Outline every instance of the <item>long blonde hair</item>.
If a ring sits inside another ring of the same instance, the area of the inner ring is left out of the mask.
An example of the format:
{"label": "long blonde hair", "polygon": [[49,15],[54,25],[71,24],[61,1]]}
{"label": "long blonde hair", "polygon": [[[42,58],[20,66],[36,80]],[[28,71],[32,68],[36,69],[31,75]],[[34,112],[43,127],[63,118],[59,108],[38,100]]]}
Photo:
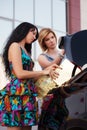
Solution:
{"label": "long blonde hair", "polygon": [[48,49],[44,42],[44,40],[49,33],[53,33],[54,37],[55,36],[57,42],[57,38],[56,35],[52,29],[48,28],[44,28],[40,30],[38,40],[40,46],[42,50],[42,51],[46,51]]}

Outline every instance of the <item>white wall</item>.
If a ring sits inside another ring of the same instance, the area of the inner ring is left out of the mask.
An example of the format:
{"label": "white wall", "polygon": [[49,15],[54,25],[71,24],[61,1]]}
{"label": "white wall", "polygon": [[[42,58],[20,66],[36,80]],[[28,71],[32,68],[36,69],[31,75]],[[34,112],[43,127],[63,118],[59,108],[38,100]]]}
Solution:
{"label": "white wall", "polygon": [[87,29],[87,0],[80,0],[80,7],[81,11],[80,9],[81,15],[81,29],[84,30],[82,29]]}

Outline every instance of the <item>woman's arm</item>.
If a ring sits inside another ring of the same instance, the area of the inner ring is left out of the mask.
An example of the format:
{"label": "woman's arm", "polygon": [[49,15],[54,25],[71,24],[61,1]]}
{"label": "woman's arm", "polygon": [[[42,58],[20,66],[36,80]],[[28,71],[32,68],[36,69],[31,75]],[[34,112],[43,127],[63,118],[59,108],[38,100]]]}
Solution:
{"label": "woman's arm", "polygon": [[21,50],[18,44],[16,43],[14,43],[10,46],[9,51],[9,61],[11,61],[13,66],[13,69],[15,74],[19,79],[34,78],[45,75],[49,75],[52,68],[53,67],[57,67],[59,66],[55,65],[51,67],[49,67],[41,71],[31,71],[23,70],[22,62],[21,55]]}
{"label": "woman's arm", "polygon": [[61,62],[64,56],[63,57],[63,52],[62,52],[60,53],[59,53],[53,61],[49,61],[45,55],[39,55],[38,60],[39,63],[42,68],[45,68],[53,64],[61,65],[60,64]]}

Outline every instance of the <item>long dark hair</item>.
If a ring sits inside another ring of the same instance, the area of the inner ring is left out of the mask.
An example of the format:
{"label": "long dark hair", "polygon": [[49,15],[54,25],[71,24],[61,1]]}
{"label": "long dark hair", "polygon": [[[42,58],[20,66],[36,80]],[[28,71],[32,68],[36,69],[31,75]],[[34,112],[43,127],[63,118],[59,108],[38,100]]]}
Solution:
{"label": "long dark hair", "polygon": [[[10,76],[11,72],[10,71],[8,57],[8,51],[10,46],[13,42],[17,42],[17,43],[24,39],[30,30],[31,29],[36,29],[37,31],[36,38],[33,42],[37,40],[38,36],[38,30],[36,26],[32,24],[27,22],[24,22],[22,23],[13,30],[7,41],[7,43],[4,48],[3,53],[2,57],[3,55],[3,60],[5,67],[5,71],[8,76]],[[25,44],[25,47],[28,53],[29,52],[31,55],[32,44]]]}

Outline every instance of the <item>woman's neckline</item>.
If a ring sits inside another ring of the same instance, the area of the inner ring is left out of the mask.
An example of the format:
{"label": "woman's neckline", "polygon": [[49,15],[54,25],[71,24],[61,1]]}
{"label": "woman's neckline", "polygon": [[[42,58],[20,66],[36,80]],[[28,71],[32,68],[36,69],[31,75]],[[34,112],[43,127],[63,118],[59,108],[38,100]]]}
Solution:
{"label": "woman's neckline", "polygon": [[32,56],[28,53],[27,52],[25,48],[20,46],[20,47],[24,52],[27,56],[31,57]]}

